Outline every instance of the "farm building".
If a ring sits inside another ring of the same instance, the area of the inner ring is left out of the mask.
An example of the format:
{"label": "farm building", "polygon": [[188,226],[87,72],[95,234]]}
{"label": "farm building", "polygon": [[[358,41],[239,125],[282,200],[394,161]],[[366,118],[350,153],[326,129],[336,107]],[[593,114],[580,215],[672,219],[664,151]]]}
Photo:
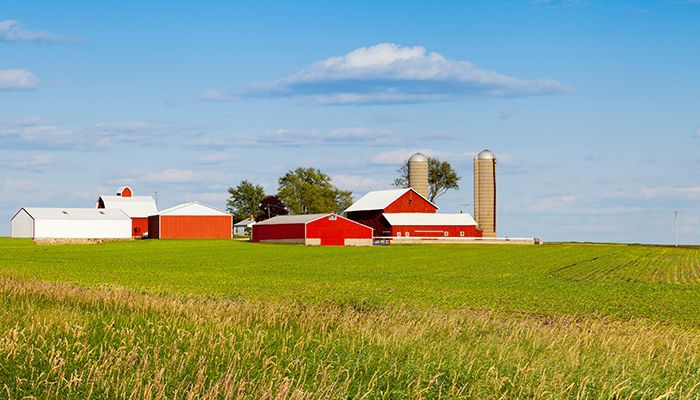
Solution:
{"label": "farm building", "polygon": [[97,209],[120,209],[132,219],[132,236],[140,237],[148,233],[148,217],[158,212],[156,204],[152,196],[134,196],[131,188],[126,186],[119,189],[116,195],[102,195],[98,198],[97,205]]}
{"label": "farm building", "polygon": [[233,225],[233,234],[237,236],[243,236],[247,234],[251,231],[246,232],[246,229],[252,229],[252,226],[256,223],[254,219],[252,218],[247,218],[238,222]]}
{"label": "farm building", "polygon": [[374,236],[391,236],[391,226],[382,215],[386,213],[437,213],[438,207],[421,195],[415,190],[411,188],[403,189],[373,191],[369,192],[354,203],[344,211],[347,218],[365,225],[369,226],[374,229]]}
{"label": "farm building", "polygon": [[50,239],[130,239],[132,229],[131,220],[123,211],[116,209],[108,209],[102,210],[91,208],[21,208],[11,220],[11,236],[17,238]]}
{"label": "farm building", "polygon": [[313,245],[360,246],[372,244],[373,233],[372,228],[335,214],[327,214],[293,215],[278,216],[256,223],[252,228],[252,241],[257,242],[298,244]]}
{"label": "farm building", "polygon": [[345,214],[349,219],[374,228],[374,237],[403,237],[407,236],[420,237],[482,237],[481,232],[473,218],[468,214],[437,214],[438,207],[412,188],[405,189],[373,191],[366,194],[345,210]]}
{"label": "farm building", "polygon": [[390,235],[385,236],[402,237],[454,237],[458,238],[463,237],[482,237],[481,232],[477,229],[477,225],[474,219],[468,214],[448,214],[426,213],[385,213],[383,216],[390,226]]}
{"label": "farm building", "polygon": [[232,215],[210,206],[197,202],[191,202],[171,207],[148,217],[148,225],[149,238],[172,239],[232,239]]}

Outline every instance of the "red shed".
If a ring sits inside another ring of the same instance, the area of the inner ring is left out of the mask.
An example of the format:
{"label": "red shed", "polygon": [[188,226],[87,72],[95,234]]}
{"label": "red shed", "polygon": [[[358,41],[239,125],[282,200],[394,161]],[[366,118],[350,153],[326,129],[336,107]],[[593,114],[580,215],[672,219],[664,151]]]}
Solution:
{"label": "red shed", "polygon": [[197,202],[192,202],[169,208],[149,217],[148,224],[149,238],[172,239],[232,239],[232,215],[210,206]]}
{"label": "red shed", "polygon": [[401,189],[374,191],[369,192],[354,203],[344,211],[345,215],[350,219],[373,228],[375,236],[392,236],[391,230],[391,226],[382,215],[385,213],[422,213],[435,214],[439,208],[412,188]]}
{"label": "red shed", "polygon": [[294,215],[278,216],[256,223],[252,228],[252,242],[280,243],[314,245],[359,246],[372,244],[373,233],[372,228],[333,213],[327,214]]}

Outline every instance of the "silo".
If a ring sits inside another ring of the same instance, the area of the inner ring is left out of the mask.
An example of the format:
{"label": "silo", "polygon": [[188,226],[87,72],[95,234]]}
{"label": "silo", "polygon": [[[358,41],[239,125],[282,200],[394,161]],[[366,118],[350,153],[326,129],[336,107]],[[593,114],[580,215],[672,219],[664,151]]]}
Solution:
{"label": "silo", "polygon": [[474,159],[474,217],[478,226],[482,231],[484,237],[496,237],[496,157],[490,150],[483,150],[476,155]]}
{"label": "silo", "polygon": [[408,164],[409,186],[426,198],[428,198],[429,193],[428,176],[428,165],[429,167],[428,157],[421,153],[414,153],[409,159]]}

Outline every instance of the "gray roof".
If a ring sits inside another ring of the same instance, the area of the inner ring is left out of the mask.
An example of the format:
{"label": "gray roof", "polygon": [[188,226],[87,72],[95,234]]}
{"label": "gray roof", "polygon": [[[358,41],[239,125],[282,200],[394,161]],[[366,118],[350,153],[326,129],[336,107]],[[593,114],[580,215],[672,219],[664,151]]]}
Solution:
{"label": "gray roof", "polygon": [[409,162],[428,162],[428,157],[421,153],[415,153],[409,158]]}
{"label": "gray roof", "polygon": [[324,214],[314,214],[292,215],[277,216],[263,221],[257,222],[256,225],[267,225],[290,224],[305,224],[312,221],[322,218],[326,216],[333,215],[332,213],[326,213]]}
{"label": "gray roof", "polygon": [[494,159],[496,158],[494,153],[487,149],[483,150],[476,155],[475,159],[483,160],[488,159]]}
{"label": "gray roof", "polygon": [[37,219],[64,220],[131,220],[121,209],[107,209],[85,208],[51,208],[25,207],[24,209],[32,218]]}

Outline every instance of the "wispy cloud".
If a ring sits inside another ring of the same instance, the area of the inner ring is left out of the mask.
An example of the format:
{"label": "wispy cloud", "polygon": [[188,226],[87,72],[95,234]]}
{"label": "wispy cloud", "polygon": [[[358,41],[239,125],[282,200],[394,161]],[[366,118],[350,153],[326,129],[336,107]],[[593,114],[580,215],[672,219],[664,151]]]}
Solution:
{"label": "wispy cloud", "polygon": [[47,169],[55,166],[56,157],[55,154],[49,153],[23,153],[22,154],[14,153],[4,154],[0,154],[0,169],[9,170],[43,171]]}
{"label": "wispy cloud", "polygon": [[223,93],[216,90],[209,90],[198,96],[198,99],[205,101],[212,102],[231,102],[237,99],[236,95],[231,94]]}
{"label": "wispy cloud", "polygon": [[[319,61],[278,81],[252,85],[235,93],[225,94],[226,98],[238,96],[260,98],[303,97],[319,104],[370,104],[417,103],[454,100],[479,97],[518,97],[561,93],[571,90],[567,85],[552,79],[526,80],[479,68],[469,61],[451,60],[436,52],[429,52],[422,46],[406,47],[391,43],[382,43],[374,46],[358,48],[344,55]],[[210,90],[208,98],[218,99],[221,93]]]}
{"label": "wispy cloud", "polygon": [[82,41],[85,39],[78,37],[64,36],[55,34],[47,31],[39,30],[34,31],[25,29],[23,24],[19,21],[13,20],[0,21],[0,42],[45,42],[61,42]]}
{"label": "wispy cloud", "polygon": [[582,6],[590,4],[590,0],[533,0],[533,4],[538,5],[555,5],[576,6]]}
{"label": "wispy cloud", "polygon": [[368,191],[374,189],[382,188],[382,182],[375,178],[356,175],[344,175],[342,174],[333,176],[333,182],[335,186],[344,190],[363,191]]}
{"label": "wispy cloud", "polygon": [[699,129],[694,133],[693,137],[698,138],[700,138],[700,129]]}
{"label": "wispy cloud", "polygon": [[39,79],[30,71],[26,69],[8,69],[4,70],[0,70],[0,91],[5,90],[24,90],[36,88],[39,84]]}
{"label": "wispy cloud", "polygon": [[616,198],[639,199],[700,199],[700,186],[647,186],[636,189],[628,190],[623,190],[607,193],[606,197]]}
{"label": "wispy cloud", "polygon": [[127,184],[135,182],[157,184],[195,184],[218,183],[227,181],[225,174],[219,171],[209,170],[179,169],[181,168],[167,168],[167,169],[156,171],[150,171],[143,169],[132,169],[127,172],[126,176],[117,177],[111,181],[117,184]]}

